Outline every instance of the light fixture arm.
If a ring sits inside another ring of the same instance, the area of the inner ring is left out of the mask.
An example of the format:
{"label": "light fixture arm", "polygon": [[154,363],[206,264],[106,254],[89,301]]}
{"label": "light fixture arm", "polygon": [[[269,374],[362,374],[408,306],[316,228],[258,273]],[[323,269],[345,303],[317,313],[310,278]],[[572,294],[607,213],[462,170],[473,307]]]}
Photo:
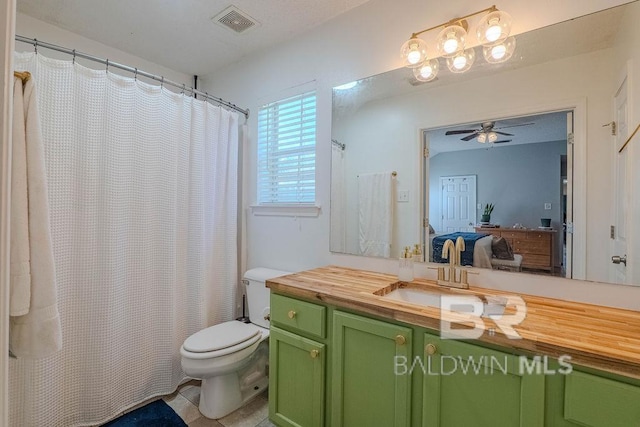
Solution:
{"label": "light fixture arm", "polygon": [[483,13],[490,13],[498,10],[496,6],[492,5],[491,7],[463,16],[464,17],[455,18],[447,22],[416,32],[412,33],[411,38],[417,38],[421,34],[439,28],[453,25],[458,24],[464,27],[465,20],[470,17]]}

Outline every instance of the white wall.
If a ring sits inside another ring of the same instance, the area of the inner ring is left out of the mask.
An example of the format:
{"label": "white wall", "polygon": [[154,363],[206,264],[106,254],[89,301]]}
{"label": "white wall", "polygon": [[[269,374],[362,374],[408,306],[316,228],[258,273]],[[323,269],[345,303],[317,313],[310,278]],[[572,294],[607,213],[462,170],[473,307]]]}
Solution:
{"label": "white wall", "polygon": [[[192,76],[175,71],[103,44],[33,18],[18,12],[16,19],[16,34],[26,37],[72,49],[91,55],[136,68],[154,74],[162,76],[177,83],[184,83],[189,87],[193,85]],[[40,47],[39,52],[49,57],[59,59],[68,60],[72,59],[70,55]],[[90,68],[99,69],[106,68],[102,64],[77,58],[78,63]],[[32,45],[16,41],[16,51],[22,52],[27,51],[31,52],[35,49]],[[131,74],[111,67],[109,71],[131,77]],[[149,81],[140,76],[141,81]]]}

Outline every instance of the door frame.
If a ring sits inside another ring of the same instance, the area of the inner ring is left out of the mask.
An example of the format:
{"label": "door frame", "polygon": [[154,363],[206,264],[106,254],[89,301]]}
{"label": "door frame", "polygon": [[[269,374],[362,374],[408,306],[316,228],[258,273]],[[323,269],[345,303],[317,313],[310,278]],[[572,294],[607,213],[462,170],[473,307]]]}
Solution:
{"label": "door frame", "polygon": [[0,66],[3,70],[2,85],[0,85],[0,215],[0,343],[0,415],[0,425],[8,425],[8,368],[9,330],[9,277],[10,230],[9,223],[10,201],[11,153],[11,139],[13,76],[11,72],[13,68],[13,53],[15,49],[15,34],[16,0],[5,0],[0,4],[1,14],[4,18],[0,23],[0,39],[2,47]]}

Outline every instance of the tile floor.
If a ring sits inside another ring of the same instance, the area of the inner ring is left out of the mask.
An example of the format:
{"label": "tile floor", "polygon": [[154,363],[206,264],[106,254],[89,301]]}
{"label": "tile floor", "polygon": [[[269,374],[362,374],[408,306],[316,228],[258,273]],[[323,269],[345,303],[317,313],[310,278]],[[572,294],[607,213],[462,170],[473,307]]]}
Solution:
{"label": "tile floor", "polygon": [[258,395],[244,406],[232,413],[218,420],[211,420],[201,415],[198,409],[200,386],[200,382],[196,380],[192,380],[180,386],[176,392],[163,398],[166,403],[180,416],[189,427],[276,427],[268,419],[268,391]]}

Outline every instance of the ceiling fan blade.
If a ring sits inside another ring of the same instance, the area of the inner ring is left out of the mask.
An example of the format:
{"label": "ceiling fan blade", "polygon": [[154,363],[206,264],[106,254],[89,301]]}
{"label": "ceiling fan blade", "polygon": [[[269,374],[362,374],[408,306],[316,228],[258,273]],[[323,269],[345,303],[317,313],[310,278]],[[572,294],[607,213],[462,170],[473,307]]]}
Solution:
{"label": "ceiling fan blade", "polygon": [[513,141],[511,140],[500,140],[502,141],[497,141],[493,142],[493,144],[506,143]]}
{"label": "ceiling fan blade", "polygon": [[525,123],[521,124],[518,124],[506,126],[502,126],[498,128],[493,129],[503,129],[515,127],[526,126],[530,125],[534,125],[536,123]]}
{"label": "ceiling fan blade", "polygon": [[476,131],[474,133],[467,136],[463,138],[460,139],[464,141],[469,141],[477,137],[479,133],[480,132]]}
{"label": "ceiling fan blade", "polygon": [[462,134],[476,132],[478,131],[474,130],[452,130],[446,132],[445,135],[453,135]]}
{"label": "ceiling fan blade", "polygon": [[498,131],[494,131],[495,133],[506,136],[515,136],[512,134]]}

